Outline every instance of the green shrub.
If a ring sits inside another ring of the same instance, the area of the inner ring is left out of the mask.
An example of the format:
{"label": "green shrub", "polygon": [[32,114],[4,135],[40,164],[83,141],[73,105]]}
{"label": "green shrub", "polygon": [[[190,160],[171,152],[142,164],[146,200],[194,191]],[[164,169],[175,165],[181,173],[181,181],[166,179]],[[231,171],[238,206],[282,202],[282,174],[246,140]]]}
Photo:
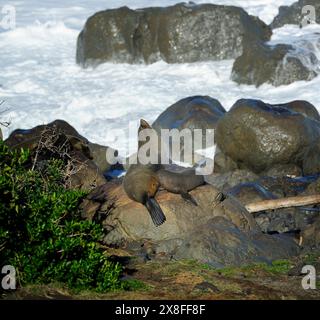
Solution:
{"label": "green shrub", "polygon": [[96,223],[82,220],[78,208],[79,203],[85,194],[78,190],[67,190],[63,185],[64,163],[59,160],[47,161],[41,165],[41,169],[33,170],[30,161],[30,154],[27,150],[12,151],[0,140],[0,265],[9,264],[15,266],[18,277],[18,284],[45,284],[53,282],[61,282],[76,290],[89,289],[94,289],[98,291],[106,291],[116,289],[121,286],[119,278],[122,271],[121,265],[110,262],[99,245],[103,232],[102,227]]}

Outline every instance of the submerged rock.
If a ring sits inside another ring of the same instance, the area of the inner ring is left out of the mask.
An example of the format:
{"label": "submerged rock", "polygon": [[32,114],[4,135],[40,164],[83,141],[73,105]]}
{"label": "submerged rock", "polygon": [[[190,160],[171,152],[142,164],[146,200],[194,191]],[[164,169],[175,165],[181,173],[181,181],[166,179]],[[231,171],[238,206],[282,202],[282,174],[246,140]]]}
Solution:
{"label": "submerged rock", "polygon": [[153,63],[160,60],[170,63],[181,63],[212,60],[233,59],[242,54],[244,41],[251,42],[270,40],[271,29],[264,23],[256,17],[250,16],[241,8],[230,6],[223,6],[208,4],[194,5],[180,3],[173,6],[165,7],[156,7],[134,10],[124,7],[98,12],[88,19],[78,38],[77,49],[77,63],[83,66],[87,66],[109,61],[121,63]]}
{"label": "submerged rock", "polygon": [[246,84],[259,86],[265,83],[269,83],[275,86],[286,85],[301,80],[311,80],[318,75],[318,68],[319,62],[316,56],[312,51],[299,49],[292,45],[283,44],[269,45],[257,42],[245,47],[242,55],[235,60],[232,71],[231,79],[240,84]]}
{"label": "submerged rock", "polygon": [[302,9],[304,6],[312,6],[315,10],[315,21],[311,21],[313,22],[320,23],[320,17],[319,13],[320,9],[320,2],[317,0],[300,0],[289,6],[280,6],[278,15],[274,19],[271,24],[272,29],[278,28],[283,26],[286,24],[294,24],[302,26],[303,22],[306,25],[308,19],[305,20],[305,16],[309,13],[309,17],[313,18],[309,11],[303,14]]}
{"label": "submerged rock", "polygon": [[[217,144],[223,153],[232,158],[237,164],[239,168],[246,168],[258,174],[271,168],[276,165],[294,164],[303,169],[308,169],[308,174],[314,173],[318,173],[318,166],[314,165],[308,165],[309,161],[306,155],[309,149],[316,144],[320,137],[320,123],[300,113],[293,112],[282,106],[267,104],[259,100],[241,99],[236,102],[229,111],[218,122],[215,134]],[[316,153],[312,163],[316,163]]]}

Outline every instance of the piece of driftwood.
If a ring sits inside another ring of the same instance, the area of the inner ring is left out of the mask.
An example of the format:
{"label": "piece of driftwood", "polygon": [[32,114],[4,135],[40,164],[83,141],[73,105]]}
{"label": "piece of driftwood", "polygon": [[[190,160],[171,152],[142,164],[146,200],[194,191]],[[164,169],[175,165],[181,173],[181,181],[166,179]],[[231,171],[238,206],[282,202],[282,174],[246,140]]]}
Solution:
{"label": "piece of driftwood", "polygon": [[307,205],[317,204],[320,203],[320,193],[319,195],[301,196],[290,197],[277,199],[258,201],[260,202],[251,203],[247,205],[246,206],[247,211],[251,213],[260,212],[260,211],[277,209],[281,208],[296,207]]}

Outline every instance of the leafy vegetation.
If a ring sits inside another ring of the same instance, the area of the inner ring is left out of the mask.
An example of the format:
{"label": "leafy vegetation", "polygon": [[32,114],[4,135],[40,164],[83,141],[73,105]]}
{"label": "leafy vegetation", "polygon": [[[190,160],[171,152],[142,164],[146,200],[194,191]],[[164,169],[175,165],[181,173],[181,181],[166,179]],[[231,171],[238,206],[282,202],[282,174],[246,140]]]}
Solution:
{"label": "leafy vegetation", "polygon": [[75,290],[92,289],[101,292],[117,289],[122,286],[120,279],[122,268],[119,264],[111,262],[104,254],[103,249],[99,244],[103,233],[102,227],[96,223],[82,220],[78,208],[79,203],[85,194],[78,190],[67,190],[64,186],[63,176],[65,165],[60,159],[46,161],[34,170],[31,161],[30,153],[26,150],[12,151],[0,140],[0,266],[6,264],[12,265],[17,269],[18,285],[33,284],[45,284],[53,282],[60,282]]}

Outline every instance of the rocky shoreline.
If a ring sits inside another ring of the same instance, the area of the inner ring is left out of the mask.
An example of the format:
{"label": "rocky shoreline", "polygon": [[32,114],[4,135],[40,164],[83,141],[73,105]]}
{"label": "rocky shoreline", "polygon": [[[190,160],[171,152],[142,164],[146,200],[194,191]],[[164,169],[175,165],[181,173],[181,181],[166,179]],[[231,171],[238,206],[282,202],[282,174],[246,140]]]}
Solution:
{"label": "rocky shoreline", "polygon": [[[247,212],[245,205],[256,201],[302,195],[313,195],[319,193],[320,174],[318,145],[320,130],[320,117],[315,107],[306,101],[295,101],[277,105],[266,104],[261,101],[245,99],[239,100],[227,113],[218,101],[207,96],[195,96],[181,100],[162,113],[154,124],[155,130],[176,128],[177,120],[180,128],[216,129],[216,151],[214,173],[205,177],[206,184],[195,189],[190,193],[199,205],[193,206],[177,195],[164,190],[158,191],[156,198],[168,220],[158,228],[154,227],[144,206],[129,199],[123,189],[122,178],[111,178],[107,173],[121,165],[109,165],[104,157],[108,148],[91,143],[66,122],[61,120],[27,130],[17,129],[4,142],[12,149],[29,148],[39,164],[66,152],[74,164],[73,172],[69,178],[69,187],[85,190],[90,193],[81,205],[83,218],[103,223],[106,235],[103,242],[108,246],[124,248],[141,248],[140,254],[145,254],[147,258],[192,259],[217,267],[222,267],[274,261],[280,259],[285,259],[319,250],[319,205],[262,211],[254,214]],[[51,137],[50,143],[44,139],[47,135]]]}

